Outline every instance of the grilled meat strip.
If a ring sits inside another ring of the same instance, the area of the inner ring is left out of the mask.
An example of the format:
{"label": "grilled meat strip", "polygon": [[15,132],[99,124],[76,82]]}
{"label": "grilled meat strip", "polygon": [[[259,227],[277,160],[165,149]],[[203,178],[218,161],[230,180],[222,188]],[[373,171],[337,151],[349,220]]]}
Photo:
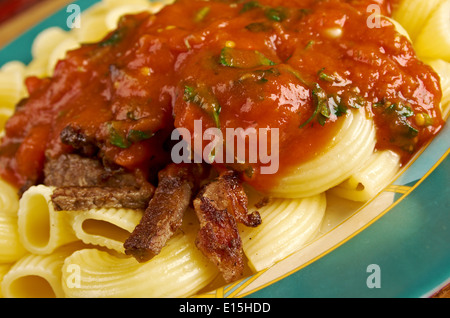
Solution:
{"label": "grilled meat strip", "polygon": [[245,224],[247,226],[255,227],[261,224],[261,218],[258,212],[254,212],[249,214],[247,208],[248,200],[236,173],[231,171],[227,171],[219,176],[219,178],[204,186],[194,201],[194,207],[198,218],[200,222],[200,230],[197,237],[196,244],[199,249],[218,267],[221,272],[223,277],[227,282],[232,282],[242,277],[244,270],[244,255],[241,240],[237,226],[237,222]]}
{"label": "grilled meat strip", "polygon": [[141,185],[134,175],[126,172],[122,169],[106,169],[99,160],[85,157],[75,154],[65,154],[54,160],[49,160],[45,166],[44,171],[45,177],[44,184],[48,186],[61,187],[129,187],[140,188]]}
{"label": "grilled meat strip", "polygon": [[104,167],[99,160],[92,158],[85,158],[75,154],[61,155],[58,159],[51,160],[47,163],[44,170],[45,176],[44,185],[55,187],[52,197],[52,202],[56,210],[75,211],[97,208],[113,208],[146,209],[151,198],[154,192],[154,187],[142,178],[138,178],[133,174],[126,172],[122,169],[111,170]]}
{"label": "grilled meat strip", "polygon": [[63,144],[71,146],[74,150],[83,155],[90,157],[94,155],[99,150],[96,142],[94,138],[87,136],[80,128],[75,126],[69,125],[61,131],[60,137]]}
{"label": "grilled meat strip", "polygon": [[199,181],[205,172],[204,168],[198,165],[189,164],[183,165],[170,164],[158,174],[159,181],[155,193],[148,206],[141,221],[124,244],[126,255],[132,255],[138,262],[144,262],[149,260],[160,252],[166,243],[181,226],[184,213],[189,206],[193,196],[197,190]]}
{"label": "grilled meat strip", "polygon": [[60,188],[55,188],[55,189],[52,195],[52,202],[56,211],[83,211],[96,208],[98,209],[103,208],[130,209],[145,210],[152,196],[153,191],[147,191],[142,189],[138,189],[130,187],[119,188],[97,187],[64,187]]}

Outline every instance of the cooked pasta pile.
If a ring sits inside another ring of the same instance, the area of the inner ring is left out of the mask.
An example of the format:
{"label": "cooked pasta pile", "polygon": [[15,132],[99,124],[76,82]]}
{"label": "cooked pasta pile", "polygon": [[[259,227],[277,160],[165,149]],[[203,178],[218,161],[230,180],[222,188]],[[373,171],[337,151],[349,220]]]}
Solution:
{"label": "cooked pasta pile", "polygon": [[[123,243],[142,218],[143,211],[126,209],[97,209],[73,212],[55,210],[51,202],[52,188],[41,185],[31,187],[20,199],[15,188],[0,179],[0,296],[7,297],[185,297],[194,295],[212,283],[219,275],[218,271],[194,245],[195,234],[199,226],[191,211],[186,215],[182,230],[171,239],[160,255],[143,265],[124,255]],[[271,200],[259,210],[264,223],[257,228],[240,228],[245,254],[252,272],[260,271],[298,251],[317,234],[327,211],[327,195],[331,193],[349,200],[364,202],[372,198],[391,182],[400,169],[400,156],[391,150],[375,151],[376,138],[374,121],[357,111],[351,111],[333,141],[313,159],[295,168],[289,176],[282,178],[280,185],[271,191]],[[152,3],[144,0],[128,0],[125,5],[120,0],[103,0],[83,13],[81,28],[66,31],[54,26],[42,32],[33,43],[32,52],[33,60],[27,65],[17,61],[8,62],[0,69],[0,136],[8,118],[12,115],[16,104],[27,95],[23,80],[30,75],[41,77],[51,76],[57,61],[65,56],[66,51],[79,47],[82,43],[97,42],[115,28],[120,15],[143,11],[158,12],[168,1]],[[410,37],[421,59],[433,67],[440,76],[443,95],[441,106],[443,117],[447,118],[450,108],[450,0],[403,0],[392,16],[403,28],[398,30]]]}

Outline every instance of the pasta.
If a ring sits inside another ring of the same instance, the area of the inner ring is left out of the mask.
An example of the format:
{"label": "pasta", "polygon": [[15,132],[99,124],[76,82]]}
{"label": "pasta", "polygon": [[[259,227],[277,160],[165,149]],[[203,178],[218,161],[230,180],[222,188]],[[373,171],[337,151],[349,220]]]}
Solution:
{"label": "pasta", "polygon": [[44,58],[49,57],[54,48],[68,37],[68,33],[62,29],[58,27],[51,27],[46,29],[37,35],[33,42],[31,50],[33,58],[34,59]]}
{"label": "pasta", "polygon": [[[8,110],[14,109],[17,103],[24,95],[24,85],[23,80],[22,69],[17,69],[18,65],[10,68],[5,65],[0,71],[0,116],[5,116]],[[0,125],[3,120],[0,118]]]}
{"label": "pasta", "polygon": [[12,263],[16,261],[26,254],[27,251],[21,243],[20,240],[17,223],[17,217],[7,214],[3,212],[0,212],[0,264],[5,263]]}
{"label": "pasta", "polygon": [[391,151],[379,151],[373,153],[370,157],[359,169],[355,170],[350,178],[330,190],[329,192],[338,196],[354,201],[364,202],[370,200],[392,181],[399,169],[400,165],[400,157],[395,153]]}
{"label": "pasta", "polygon": [[64,58],[66,54],[69,50],[72,50],[77,48],[81,45],[80,44],[74,37],[70,36],[69,36],[53,48],[49,56],[47,67],[47,72],[46,72],[50,77],[53,73],[53,71],[58,61]]}
{"label": "pasta", "polygon": [[100,14],[96,15],[92,14],[87,18],[87,14],[85,12],[83,15],[83,27],[74,29],[74,35],[78,42],[83,43],[92,43],[100,41],[108,32],[108,30],[104,16]]}
{"label": "pasta", "polygon": [[448,118],[450,111],[450,62],[447,62],[441,59],[435,59],[433,60],[427,60],[427,62],[439,75],[441,80],[441,84],[443,95],[441,105],[441,111],[444,118]]}
{"label": "pasta", "polygon": [[4,298],[5,297],[2,292],[1,287],[1,283],[3,280],[3,278],[7,272],[8,272],[11,267],[11,265],[9,264],[0,264],[0,298]]}
{"label": "pasta", "polygon": [[[9,297],[183,297],[192,296],[218,278],[220,272],[195,246],[198,223],[190,209],[186,215],[182,227],[169,241],[160,254],[145,263],[139,263],[133,258],[125,255],[124,242],[142,219],[144,211],[128,209],[93,209],[81,211],[55,211],[51,201],[53,187],[39,185],[29,188],[19,200],[16,189],[0,179],[0,296]],[[312,159],[293,168],[268,194],[270,198],[267,204],[258,210],[263,221],[259,227],[251,228],[238,225],[248,266],[252,272],[261,271],[297,252],[316,236],[327,212],[327,194],[334,195],[352,201],[365,202],[371,199],[393,180],[400,168],[400,156],[391,150],[376,150],[377,134],[374,120],[361,109],[349,109],[341,122],[338,134],[318,153]],[[81,14],[81,27],[66,31],[58,27],[48,28],[38,35],[32,45],[33,60],[27,65],[15,61],[5,64],[0,70],[0,137],[2,136],[7,119],[11,117],[18,102],[27,95],[23,79],[29,76],[47,77],[53,75],[57,63],[70,51],[86,44],[99,42],[115,29],[121,16],[144,11],[156,13],[172,1],[150,2],[146,0],[102,0]],[[447,119],[450,110],[450,0],[403,0],[391,18],[383,17],[396,26],[397,32],[411,40],[419,55],[440,75],[443,95],[441,106],[443,117]],[[246,73],[239,79],[240,83],[249,79],[258,80],[258,84],[264,84],[269,76],[281,76],[271,68],[275,63],[258,51],[259,65],[268,68]],[[148,37],[135,44],[147,48],[149,56],[165,45],[175,45],[176,39],[170,39],[169,43],[154,42]],[[110,140],[119,148],[128,150],[126,143],[135,138],[147,139],[147,132],[134,130],[137,136],[126,135],[126,140]],[[191,98],[204,110],[215,102],[198,95]],[[111,66],[109,70],[117,78],[112,86],[119,87],[125,75]],[[190,40],[176,50],[193,49],[197,35],[190,35]],[[266,12],[265,16],[274,21],[282,18],[282,13]],[[246,25],[256,36],[265,25]],[[137,121],[133,112],[119,114],[128,121]],[[195,17],[201,22],[210,12],[200,10]],[[143,67],[139,72],[151,75],[154,70]],[[134,155],[123,152],[121,158],[126,161]],[[157,32],[169,32],[177,28],[170,26]],[[225,48],[232,48],[237,44],[227,40]],[[339,30],[333,36],[337,42],[342,34]],[[290,90],[283,98],[288,102]],[[243,9],[252,10],[248,3]],[[134,88],[124,87],[125,93]],[[301,75],[291,72],[299,80]],[[312,40],[304,50],[313,45]],[[221,54],[222,66],[226,64]],[[330,80],[325,73],[324,81]]]}
{"label": "pasta", "polygon": [[415,41],[421,32],[424,25],[429,21],[431,14],[433,14],[437,7],[441,5],[446,0],[429,0],[425,1],[421,0],[402,0],[399,5],[397,9],[394,11],[393,18],[404,27],[409,34],[412,40]]}
{"label": "pasta", "polygon": [[14,264],[5,274],[1,283],[1,290],[4,296],[8,298],[65,298],[61,283],[62,274],[61,270],[65,259],[75,251],[83,246],[74,244],[61,247],[53,253],[48,255],[43,255],[27,254]]}
{"label": "pasta", "polygon": [[19,204],[19,198],[17,193],[17,189],[16,189],[8,183],[0,179],[0,213],[3,213],[4,215],[8,215],[17,217],[18,210]]}
{"label": "pasta", "polygon": [[72,227],[77,237],[87,244],[99,245],[118,252],[120,253],[124,253],[124,249],[123,245],[125,241],[138,224],[142,217],[143,212],[138,210],[122,209],[99,209],[95,210],[73,212]]}
{"label": "pasta", "polygon": [[4,131],[4,128],[7,121],[12,115],[13,113],[13,109],[8,107],[3,107],[1,108],[0,109],[0,137],[1,137]]}
{"label": "pasta", "polygon": [[52,188],[41,185],[30,188],[24,193],[19,202],[18,225],[20,239],[24,247],[31,253],[41,255],[46,255],[51,253],[59,247],[71,242],[78,240],[70,226],[69,216],[67,212],[59,211],[55,211],[51,202]]}
{"label": "pasta", "polygon": [[326,208],[326,195],[323,193],[315,196],[299,199],[273,199],[266,205],[258,210],[264,222],[256,229],[240,227],[244,247],[244,251],[249,261],[250,267],[256,272],[265,269],[302,248],[308,240],[312,238],[318,231],[322,223]]}
{"label": "pasta", "polygon": [[423,58],[439,58],[450,62],[450,31],[449,33],[450,25],[450,1],[448,0],[440,4],[434,12],[430,16],[427,22],[423,27],[415,42],[416,52]]}
{"label": "pasta", "polygon": [[367,119],[362,112],[357,111],[350,112],[338,134],[323,152],[310,161],[296,168],[287,176],[282,178],[276,188],[271,193],[272,197],[285,198],[296,198],[312,196],[326,191],[344,181],[351,175],[355,168],[360,167],[364,161],[368,159],[373,152],[375,145],[375,133],[373,123],[371,119]]}
{"label": "pasta", "polygon": [[[186,297],[195,293],[210,283],[218,274],[217,270],[194,245],[195,233],[193,223],[187,220],[183,233],[179,233],[171,239],[161,253],[153,258],[150,262],[140,264],[133,258],[127,258],[113,255],[107,252],[96,249],[85,249],[76,252],[65,260],[63,271],[63,287],[67,297],[76,298],[135,298],[148,297],[153,298],[176,297]],[[75,275],[71,268],[78,270]]]}
{"label": "pasta", "polygon": [[74,29],[73,33],[78,42],[83,43],[93,43],[99,41],[107,35],[107,33],[116,28],[118,19],[123,15],[145,11],[156,13],[163,7],[165,2],[168,3],[172,1],[166,1],[150,2],[146,0],[137,0],[127,1],[125,5],[122,1],[106,0],[97,3],[86,11],[82,13],[82,27]]}

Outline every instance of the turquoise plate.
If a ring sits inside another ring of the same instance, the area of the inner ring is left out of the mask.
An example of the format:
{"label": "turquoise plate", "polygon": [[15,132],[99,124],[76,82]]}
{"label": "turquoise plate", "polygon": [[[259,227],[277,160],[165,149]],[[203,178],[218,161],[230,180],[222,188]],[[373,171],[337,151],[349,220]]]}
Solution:
{"label": "turquoise plate", "polygon": [[[450,158],[448,158],[450,141],[450,129],[447,125],[442,132],[422,151],[394,182],[374,199],[348,216],[341,222],[300,251],[266,270],[233,284],[204,293],[200,297],[269,298],[410,298],[429,297],[441,287],[450,282]],[[19,60],[25,63],[31,62],[31,46],[35,36],[48,27],[55,26],[66,28],[65,23],[69,13],[62,9],[37,25],[0,50],[0,65],[12,60]],[[83,11],[94,4],[96,0],[81,0],[75,2]]]}

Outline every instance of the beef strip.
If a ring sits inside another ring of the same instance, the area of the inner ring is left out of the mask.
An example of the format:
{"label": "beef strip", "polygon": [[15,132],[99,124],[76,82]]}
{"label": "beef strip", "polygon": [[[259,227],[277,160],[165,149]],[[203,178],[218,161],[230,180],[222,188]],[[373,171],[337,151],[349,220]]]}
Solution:
{"label": "beef strip", "polygon": [[62,142],[67,145],[72,146],[76,151],[85,156],[92,157],[98,150],[98,146],[97,148],[96,141],[92,138],[87,136],[80,128],[70,125],[62,130],[60,134],[60,138]]}
{"label": "beef strip", "polygon": [[261,218],[258,211],[250,213],[248,211],[248,198],[237,172],[233,171],[226,171],[220,175],[217,179],[203,187],[201,195],[208,198],[214,202],[217,208],[221,209],[225,209],[235,217],[237,222],[249,227],[258,227],[261,223]]}
{"label": "beef strip", "polygon": [[149,260],[160,252],[166,243],[181,226],[184,213],[189,206],[193,196],[197,190],[199,181],[202,180],[206,172],[203,166],[191,164],[182,165],[170,164],[158,174],[159,181],[155,193],[148,206],[141,221],[124,244],[125,251],[127,255],[132,255],[138,262],[144,262]]}
{"label": "beef strip", "polygon": [[52,195],[52,202],[56,211],[83,211],[91,209],[110,208],[117,208],[145,210],[154,192],[143,189],[138,189],[131,187],[114,188],[104,187],[62,187],[55,189]]}
{"label": "beef strip", "polygon": [[235,172],[227,171],[219,176],[219,178],[204,186],[194,201],[194,208],[200,223],[200,230],[197,237],[196,242],[197,247],[218,267],[221,272],[223,277],[227,282],[232,282],[242,277],[244,270],[244,255],[241,240],[237,226],[237,222],[243,223],[247,226],[255,227],[261,224],[261,218],[258,212],[248,213],[247,207],[248,201],[243,188]]}
{"label": "beef strip", "polygon": [[56,159],[50,160],[46,163],[44,170],[44,184],[48,186],[61,187],[128,187],[141,188],[140,182],[133,174],[126,172],[120,168],[112,170],[105,168],[99,160],[92,158],[86,158],[76,154],[65,154]]}
{"label": "beef strip", "polygon": [[44,185],[55,187],[52,197],[52,202],[56,210],[75,211],[97,208],[119,208],[140,209],[145,210],[154,192],[154,187],[141,177],[127,172],[120,168],[113,170],[105,168],[100,161],[94,158],[85,158],[75,154],[65,154],[56,159],[50,160],[46,163],[44,170]]}

